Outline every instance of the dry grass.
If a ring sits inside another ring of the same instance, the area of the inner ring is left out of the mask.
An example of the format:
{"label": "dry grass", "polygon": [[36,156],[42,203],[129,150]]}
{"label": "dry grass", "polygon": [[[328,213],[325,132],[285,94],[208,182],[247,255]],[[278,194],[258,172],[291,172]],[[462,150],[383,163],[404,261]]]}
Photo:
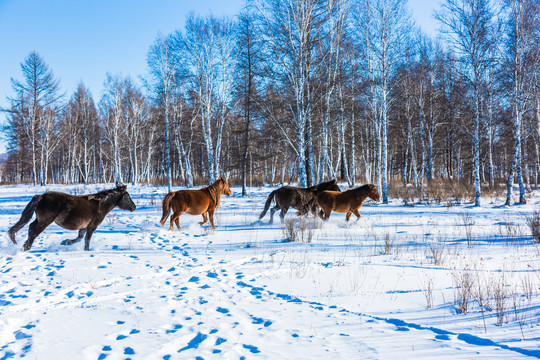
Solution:
{"label": "dry grass", "polygon": [[[463,180],[449,179],[435,179],[430,182],[426,182],[423,186],[419,187],[409,184],[405,185],[400,180],[393,180],[388,183],[388,193],[390,197],[394,197],[402,200],[405,205],[413,206],[418,203],[430,205],[435,204],[442,204],[448,207],[474,201],[474,184]],[[492,187],[486,186],[482,186],[482,197],[503,198],[506,189],[503,181],[499,181],[496,186]]]}
{"label": "dry grass", "polygon": [[532,235],[535,242],[540,243],[540,211],[535,211],[534,213],[530,215],[525,217],[525,221],[530,230]]}
{"label": "dry grass", "polygon": [[314,230],[319,228],[320,224],[316,218],[306,217],[301,217],[296,219],[292,218],[285,218],[283,231],[286,241],[294,242],[311,243],[314,238]]}
{"label": "dry grass", "polygon": [[470,303],[473,298],[473,290],[474,284],[472,274],[468,271],[464,271],[454,275],[454,302],[457,306],[458,312],[461,314],[465,314],[468,312]]}
{"label": "dry grass", "polygon": [[461,220],[464,227],[464,230],[467,241],[468,246],[471,246],[473,238],[472,233],[473,227],[475,223],[473,216],[470,212],[466,211],[462,211],[464,212],[459,212],[459,215]]}
{"label": "dry grass", "polygon": [[431,258],[434,265],[441,266],[443,263],[443,261],[445,253],[445,248],[444,243],[438,243],[434,244],[429,244],[426,252],[428,257]]}
{"label": "dry grass", "polygon": [[389,196],[398,198],[402,200],[404,204],[414,206],[415,202],[429,205],[434,204],[443,204],[447,206],[451,206],[464,203],[466,201],[472,201],[474,194],[472,186],[464,181],[450,180],[435,179],[421,187],[419,187],[409,184],[405,185],[401,182],[397,181],[390,181],[388,188]]}

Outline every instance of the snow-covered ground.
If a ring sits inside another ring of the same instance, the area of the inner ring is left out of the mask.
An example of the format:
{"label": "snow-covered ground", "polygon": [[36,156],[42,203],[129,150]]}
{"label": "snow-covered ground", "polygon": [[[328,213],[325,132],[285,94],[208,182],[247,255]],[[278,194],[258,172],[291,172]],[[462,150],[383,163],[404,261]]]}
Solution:
{"label": "snow-covered ground", "polygon": [[[216,231],[198,225],[201,216],[181,216],[182,231],[159,229],[160,202],[166,191],[164,187],[127,187],[138,208],[132,213],[115,208],[93,235],[90,252],[83,251],[83,241],[68,248],[59,242],[77,235],[53,224],[40,235],[29,252],[20,251],[27,234],[27,226],[17,234],[17,247],[8,240],[7,231],[18,219],[22,210],[34,194],[45,192],[43,188],[27,186],[4,186],[0,188],[0,359],[195,359],[315,359],[492,358],[511,359],[540,357],[540,245],[534,243],[524,218],[540,207],[540,194],[536,192],[525,206],[502,207],[502,200],[484,200],[484,206],[405,206],[393,199],[389,205],[368,203],[359,210],[363,217],[357,222],[346,223],[343,214],[333,214],[328,222],[297,217],[292,210],[287,215],[288,232],[277,216],[274,225],[268,225],[268,214],[261,224],[256,220],[272,187],[251,189],[250,197],[239,197],[240,189],[233,188],[234,197],[224,197],[216,213]],[[75,194],[92,193],[109,187],[103,186],[51,186],[47,188]]]}

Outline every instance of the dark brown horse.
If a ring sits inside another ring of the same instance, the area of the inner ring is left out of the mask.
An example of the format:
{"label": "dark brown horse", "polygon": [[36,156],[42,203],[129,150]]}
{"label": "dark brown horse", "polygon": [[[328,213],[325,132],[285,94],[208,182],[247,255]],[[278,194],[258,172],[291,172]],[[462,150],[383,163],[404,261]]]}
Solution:
{"label": "dark brown horse", "polygon": [[273,223],[273,217],[275,212],[281,209],[280,218],[283,221],[285,215],[290,207],[300,211],[299,215],[305,215],[308,211],[315,212],[316,209],[314,199],[314,195],[326,190],[341,191],[335,179],[330,181],[321,183],[311,187],[305,188],[300,188],[289,186],[284,186],[270,193],[266,201],[264,209],[260,215],[259,220],[263,218],[268,210],[273,199],[275,199],[276,205],[271,209],[270,220],[269,224]]}
{"label": "dark brown horse", "polygon": [[170,220],[170,230],[173,230],[175,222],[178,229],[180,230],[179,218],[183,213],[187,213],[191,215],[203,215],[203,221],[199,223],[202,225],[207,222],[209,217],[212,229],[215,229],[214,222],[214,211],[220,206],[220,198],[222,194],[229,196],[232,194],[227,182],[223,177],[219,177],[213,184],[207,187],[196,190],[181,190],[174,192],[169,192],[162,201],[163,215],[160,222],[162,228],[172,209],[173,213]]}
{"label": "dark brown horse", "polygon": [[124,185],[116,188],[99,192],[99,193],[81,196],[75,196],[59,192],[47,192],[41,195],[34,196],[23,211],[20,219],[9,231],[9,235],[13,243],[17,245],[15,234],[31,220],[33,214],[36,213],[36,220],[31,223],[29,227],[28,238],[22,247],[26,251],[30,249],[36,237],[53,222],[67,230],[80,230],[76,239],[62,241],[61,245],[69,245],[81,241],[85,234],[85,250],[89,251],[89,245],[92,234],[111,210],[117,206],[124,210],[134,211],[136,207]]}
{"label": "dark brown horse", "polygon": [[329,218],[332,211],[339,213],[346,213],[346,221],[349,221],[352,214],[356,214],[357,220],[361,217],[358,210],[362,205],[366,198],[370,198],[375,201],[380,201],[380,196],[377,187],[372,184],[367,184],[354,189],[348,190],[343,192],[329,191],[324,191],[315,196],[317,206],[321,208],[321,210],[318,215],[321,219],[326,220]]}

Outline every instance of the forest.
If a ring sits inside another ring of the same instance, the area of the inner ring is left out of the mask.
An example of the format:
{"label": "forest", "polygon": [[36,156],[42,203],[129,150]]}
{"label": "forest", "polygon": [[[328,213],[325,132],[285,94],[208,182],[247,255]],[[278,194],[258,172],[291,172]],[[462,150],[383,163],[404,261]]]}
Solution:
{"label": "forest", "polygon": [[526,202],[527,189],[538,186],[540,171],[540,6],[539,0],[445,0],[434,16],[441,29],[436,36],[425,35],[413,21],[405,0],[250,0],[235,18],[189,15],[183,29],[156,37],[147,52],[147,73],[136,79],[110,73],[105,77],[103,95],[96,100],[82,82],[73,94],[63,94],[60,81],[37,50],[21,61],[22,73],[13,75],[4,131],[9,150],[1,162],[0,179],[2,183],[64,184],[95,183],[166,184],[170,187],[208,184],[224,174],[232,185],[241,185],[245,195],[247,186],[293,182],[305,187],[333,177],[352,186],[361,183],[376,183],[386,204],[393,187],[421,188],[433,183],[456,183],[466,187],[474,204],[479,206],[483,192],[502,186],[508,206],[512,203],[511,189],[518,184],[520,204]]}

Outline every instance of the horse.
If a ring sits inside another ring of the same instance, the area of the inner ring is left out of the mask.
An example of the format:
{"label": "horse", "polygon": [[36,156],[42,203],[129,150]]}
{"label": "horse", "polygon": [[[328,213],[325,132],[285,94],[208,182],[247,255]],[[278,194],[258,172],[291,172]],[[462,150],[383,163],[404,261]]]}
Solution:
{"label": "horse", "polygon": [[316,209],[314,199],[314,195],[326,190],[341,191],[335,179],[330,181],[324,182],[308,188],[301,188],[289,186],[284,186],[271,192],[266,201],[264,209],[259,216],[259,221],[263,218],[268,210],[273,199],[275,199],[276,206],[271,209],[270,219],[269,223],[273,224],[273,217],[275,212],[281,209],[280,217],[282,221],[289,208],[292,207],[299,211],[300,216],[304,215],[308,212],[315,213]]}
{"label": "horse", "polygon": [[318,214],[321,219],[326,220],[329,218],[332,211],[339,213],[346,213],[346,221],[349,221],[352,214],[356,214],[357,220],[361,217],[358,210],[362,205],[366,198],[370,198],[375,201],[380,201],[380,195],[376,186],[372,184],[367,184],[354,189],[348,190],[343,192],[329,191],[324,191],[314,196],[317,205],[321,210]]}
{"label": "horse", "polygon": [[208,221],[208,216],[212,229],[215,229],[214,222],[214,211],[220,206],[220,198],[223,193],[228,196],[232,195],[231,191],[227,182],[221,175],[214,183],[207,187],[196,190],[182,190],[168,193],[164,198],[162,202],[163,215],[160,222],[162,228],[172,209],[173,213],[170,219],[170,230],[174,230],[174,222],[180,231],[179,217],[184,213],[192,215],[202,215],[204,221],[200,222],[201,226]]}
{"label": "horse", "polygon": [[88,195],[76,196],[59,192],[47,192],[43,194],[34,196],[24,209],[18,222],[8,230],[11,241],[16,244],[15,234],[29,222],[35,212],[36,218],[29,226],[28,238],[23,247],[24,252],[30,250],[36,237],[54,222],[61,227],[68,230],[80,230],[76,239],[62,241],[60,245],[71,245],[80,241],[85,235],[85,246],[84,250],[89,251],[90,240],[96,228],[100,225],[107,214],[115,207],[125,210],[134,211],[136,207],[127,191],[127,186],[123,185],[115,188]]}

